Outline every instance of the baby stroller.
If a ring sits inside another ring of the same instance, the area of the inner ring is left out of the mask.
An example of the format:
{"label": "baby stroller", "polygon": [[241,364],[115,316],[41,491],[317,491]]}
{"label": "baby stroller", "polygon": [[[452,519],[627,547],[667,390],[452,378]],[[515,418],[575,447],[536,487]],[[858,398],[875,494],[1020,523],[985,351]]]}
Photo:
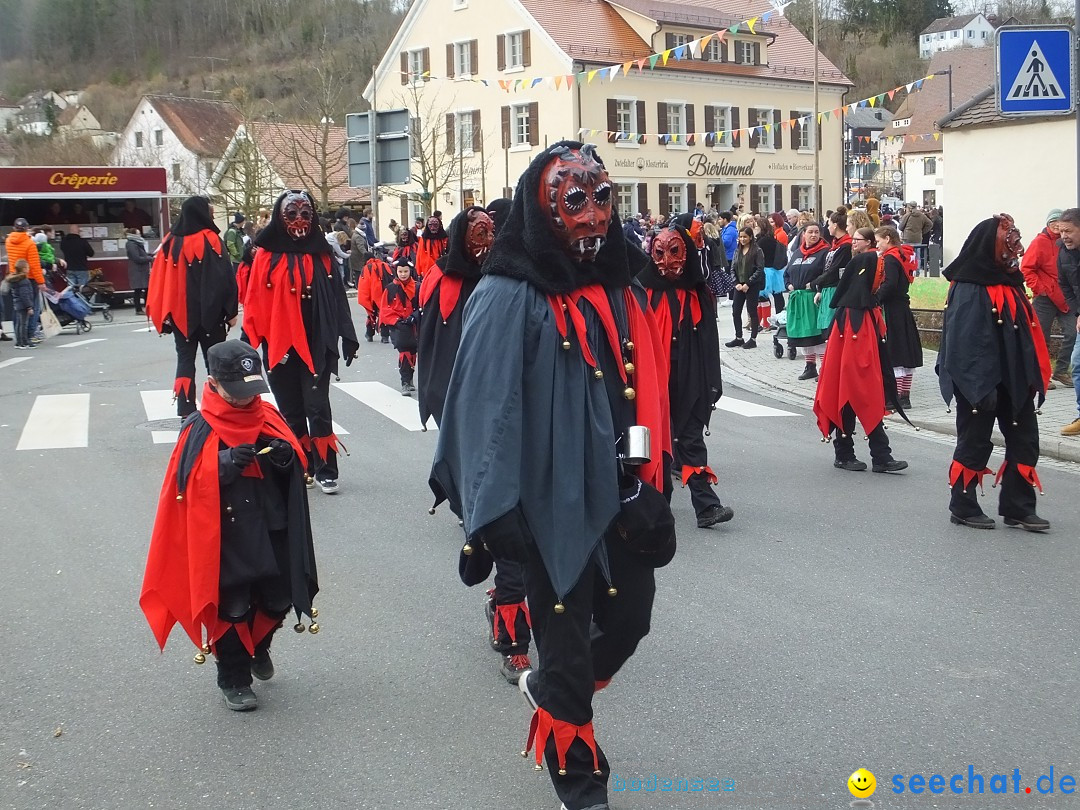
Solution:
{"label": "baby stroller", "polygon": [[[785,352],[785,348],[782,342],[788,340],[786,329],[787,317],[786,310],[777,314],[771,315],[768,320],[775,329],[773,333],[773,351],[775,358],[779,359],[783,358]],[[794,360],[797,354],[797,348],[788,342],[786,350],[789,359]]]}
{"label": "baby stroller", "polygon": [[95,310],[101,310],[105,321],[113,321],[113,316],[107,304],[91,305],[84,296],[69,283],[67,277],[55,269],[50,275],[51,279],[56,278],[62,279],[67,286],[61,293],[46,287],[45,295],[48,306],[63,328],[74,323],[76,334],[88,333],[93,327],[87,319]]}

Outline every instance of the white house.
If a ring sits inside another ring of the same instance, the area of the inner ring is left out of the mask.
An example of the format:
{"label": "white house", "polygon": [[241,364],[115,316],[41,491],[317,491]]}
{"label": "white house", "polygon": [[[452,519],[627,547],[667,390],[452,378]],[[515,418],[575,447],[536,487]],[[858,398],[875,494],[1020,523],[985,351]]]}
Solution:
{"label": "white house", "polygon": [[196,194],[213,195],[212,175],[240,123],[240,116],[231,104],[217,101],[166,96],[147,95],[142,98],[121,134],[110,163],[117,166],[161,166],[167,169],[170,196],[179,199]]}
{"label": "white house", "polygon": [[26,134],[42,136],[50,134],[52,125],[61,112],[69,106],[68,100],[63,96],[51,90],[36,91],[24,97],[19,103],[19,110],[15,116],[15,126]]}
{"label": "white house", "polygon": [[16,126],[16,119],[21,107],[18,104],[0,96],[0,134],[11,131]]}
{"label": "white house", "polygon": [[981,13],[977,13],[936,19],[919,34],[919,48],[920,58],[926,59],[941,51],[964,47],[981,47],[993,43],[995,28],[994,24]]}

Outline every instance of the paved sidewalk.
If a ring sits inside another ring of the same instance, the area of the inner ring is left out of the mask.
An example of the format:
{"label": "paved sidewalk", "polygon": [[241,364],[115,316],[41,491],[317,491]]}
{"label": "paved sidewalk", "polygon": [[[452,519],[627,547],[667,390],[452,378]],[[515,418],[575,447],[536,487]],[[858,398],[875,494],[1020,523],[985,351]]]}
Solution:
{"label": "paved sidewalk", "polygon": [[[759,333],[756,350],[728,349],[722,345],[735,335],[730,307],[721,307],[719,318],[722,362],[725,366],[766,389],[784,392],[804,402],[807,408],[812,406],[816,380],[802,381],[796,379],[804,367],[803,359],[789,360],[786,353],[782,359],[775,359],[773,351],[773,332]],[[1080,463],[1080,437],[1063,437],[1059,429],[1077,417],[1077,406],[1074,388],[1058,385],[1058,389],[1048,392],[1039,417],[1041,454],[1046,457]],[[911,396],[912,406],[907,415],[915,426],[942,434],[955,435],[955,414],[948,412],[941,396],[935,372],[936,352],[924,348],[924,366],[915,373]],[[998,447],[1004,442],[996,428],[992,439]],[[887,422],[903,423],[897,416],[889,416]]]}

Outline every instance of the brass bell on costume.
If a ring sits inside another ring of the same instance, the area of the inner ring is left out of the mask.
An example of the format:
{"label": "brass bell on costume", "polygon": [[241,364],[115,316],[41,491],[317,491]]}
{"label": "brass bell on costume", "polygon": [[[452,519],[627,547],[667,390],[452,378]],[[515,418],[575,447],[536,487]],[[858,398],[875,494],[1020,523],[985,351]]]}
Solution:
{"label": "brass bell on costume", "polygon": [[297,288],[293,287],[289,289],[291,293],[296,293],[296,289]]}
{"label": "brass bell on costume", "polygon": [[542,771],[544,767],[540,764],[538,763],[534,765],[533,770],[536,771]]}
{"label": "brass bell on costume", "polygon": [[177,494],[176,499],[176,501],[182,501],[185,499],[184,498],[183,494]]}
{"label": "brass bell on costume", "polygon": [[636,393],[634,388],[628,386],[624,391],[624,398],[633,401],[636,397]]}
{"label": "brass bell on costume", "polygon": [[568,350],[571,348],[571,344],[569,340],[568,339],[564,339],[562,343],[562,347],[564,350]]}
{"label": "brass bell on costume", "polygon": [[310,614],[312,618],[317,618],[319,615],[319,610],[316,608],[312,607],[310,611]]}
{"label": "brass bell on costume", "polygon": [[207,654],[207,655],[211,653],[211,648],[209,644],[204,644],[201,648],[202,653]]}
{"label": "brass bell on costume", "polygon": [[312,634],[316,634],[320,631],[320,627],[318,623],[313,621],[309,627],[308,632]]}
{"label": "brass bell on costume", "polygon": [[566,776],[567,774],[567,770],[563,768],[560,768],[557,773],[561,776]]}
{"label": "brass bell on costume", "polygon": [[594,370],[594,377],[598,380],[602,380],[604,376],[603,371],[598,368]]}
{"label": "brass bell on costume", "polygon": [[470,544],[466,543],[462,549],[462,553],[466,556],[470,556],[473,552],[473,548]]}
{"label": "brass bell on costume", "polygon": [[554,607],[554,612],[558,614],[563,614],[565,611],[565,605],[561,602],[557,602]]}
{"label": "brass bell on costume", "polygon": [[194,657],[194,662],[198,665],[203,665],[206,661],[206,655],[202,652],[197,652]]}
{"label": "brass bell on costume", "polygon": [[634,349],[634,345],[631,341],[627,341],[625,344],[626,349],[629,351],[633,351]]}
{"label": "brass bell on costume", "polygon": [[607,590],[609,597],[613,597],[617,596],[618,592],[616,588],[613,586]]}
{"label": "brass bell on costume", "polygon": [[633,374],[635,371],[635,367],[633,363],[628,362],[624,366],[625,372],[628,374]]}
{"label": "brass bell on costume", "polygon": [[304,624],[299,621],[293,628],[296,633],[301,633],[305,632],[306,628]]}

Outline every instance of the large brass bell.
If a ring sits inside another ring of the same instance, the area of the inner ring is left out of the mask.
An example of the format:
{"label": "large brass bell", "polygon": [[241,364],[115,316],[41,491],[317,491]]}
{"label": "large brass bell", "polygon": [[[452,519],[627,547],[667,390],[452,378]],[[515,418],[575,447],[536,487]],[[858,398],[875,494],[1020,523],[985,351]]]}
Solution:
{"label": "large brass bell", "polygon": [[625,344],[626,349],[629,351],[633,351],[634,347],[634,345],[631,341],[627,341]]}
{"label": "large brass bell", "polygon": [[624,366],[625,372],[628,374],[633,374],[635,371],[635,367],[633,363],[627,362]]}
{"label": "large brass bell", "polygon": [[538,763],[534,765],[533,770],[536,771],[542,771],[544,767],[540,764]]}
{"label": "large brass bell", "polygon": [[607,590],[609,597],[613,597],[617,596],[618,592],[616,588],[613,586]]}
{"label": "large brass bell", "polygon": [[571,348],[571,344],[569,340],[568,339],[564,339],[562,343],[562,347],[564,350],[568,350]]}
{"label": "large brass bell", "polygon": [[636,398],[636,392],[634,388],[628,386],[624,391],[624,398],[631,401]]}
{"label": "large brass bell", "polygon": [[462,553],[466,556],[471,556],[474,550],[470,543],[466,543],[462,549]]}
{"label": "large brass bell", "polygon": [[313,621],[309,627],[308,632],[312,634],[316,634],[320,631],[320,627],[318,623]]}
{"label": "large brass bell", "polygon": [[603,372],[600,368],[594,370],[594,377],[598,380],[602,380],[604,376]]}
{"label": "large brass bell", "polygon": [[211,652],[211,648],[209,644],[204,644],[201,648],[202,653],[209,655]]}
{"label": "large brass bell", "polygon": [[554,612],[558,614],[563,614],[565,611],[565,605],[561,602],[557,602],[554,607]]}
{"label": "large brass bell", "polygon": [[319,610],[316,608],[312,607],[310,611],[310,614],[312,618],[317,618],[319,615]]}
{"label": "large brass bell", "polygon": [[304,624],[299,621],[293,628],[296,633],[301,633],[305,632],[306,628]]}
{"label": "large brass bell", "polygon": [[198,665],[203,665],[206,661],[206,656],[202,651],[196,653],[194,657],[194,662]]}

